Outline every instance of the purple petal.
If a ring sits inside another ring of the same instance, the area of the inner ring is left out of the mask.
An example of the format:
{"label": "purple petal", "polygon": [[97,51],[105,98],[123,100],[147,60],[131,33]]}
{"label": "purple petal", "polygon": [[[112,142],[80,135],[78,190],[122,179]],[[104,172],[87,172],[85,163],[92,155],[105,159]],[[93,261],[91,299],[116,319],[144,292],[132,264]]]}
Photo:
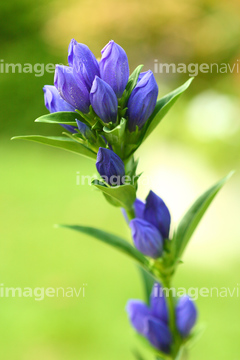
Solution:
{"label": "purple petal", "polygon": [[128,122],[128,127],[130,131],[135,131],[137,125],[140,130],[151,115],[156,105],[157,98],[158,94],[158,86],[153,74],[150,70],[145,73],[140,74],[139,80],[137,84],[133,90],[129,98],[128,103],[128,107],[127,114],[129,119]]}
{"label": "purple petal", "polygon": [[131,323],[138,333],[145,335],[146,331],[146,320],[151,314],[150,310],[147,306],[146,304],[139,300],[130,300],[127,305],[127,312]]}
{"label": "purple petal", "polygon": [[172,336],[170,331],[167,325],[161,321],[153,317],[149,317],[147,321],[147,325],[145,335],[151,344],[157,349],[165,353],[169,353],[172,341]]}
{"label": "purple petal", "polygon": [[163,249],[163,239],[159,231],[153,225],[148,222],[144,220],[136,218],[130,221],[129,225],[132,231],[132,235],[134,243],[136,248],[145,255],[153,258],[157,258],[161,256]]}
{"label": "purple petal", "polygon": [[196,307],[194,303],[189,296],[185,295],[185,296],[181,297],[178,302],[176,308],[176,322],[177,328],[179,332],[183,337],[187,337],[190,333],[192,329],[196,322],[197,316],[197,311]]}
{"label": "purple petal", "polygon": [[118,98],[122,96],[124,90],[127,84],[129,76],[129,70],[128,59],[126,54],[123,48],[117,44],[112,40],[103,48],[102,52],[102,57],[99,64],[100,70],[100,76],[104,81],[110,85]]}
{"label": "purple petal", "polygon": [[148,221],[158,229],[161,233],[164,239],[168,238],[169,237],[169,233],[171,218],[169,211],[163,200],[152,191],[150,191],[148,196],[146,200],[146,206],[144,212],[144,218],[147,222]]}
{"label": "purple petal", "polygon": [[117,121],[118,103],[117,98],[114,92],[110,86],[104,81],[97,76],[96,76],[93,82],[90,94],[91,105],[96,113],[102,120],[102,121],[106,123],[113,122],[113,123]]}

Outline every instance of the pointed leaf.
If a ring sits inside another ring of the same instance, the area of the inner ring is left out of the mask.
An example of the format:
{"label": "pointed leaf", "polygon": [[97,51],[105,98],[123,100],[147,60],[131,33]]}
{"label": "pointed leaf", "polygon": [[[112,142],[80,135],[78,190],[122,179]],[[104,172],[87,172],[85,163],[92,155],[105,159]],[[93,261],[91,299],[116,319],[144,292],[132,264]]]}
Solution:
{"label": "pointed leaf", "polygon": [[77,126],[75,118],[82,121],[82,118],[79,113],[75,112],[69,112],[63,111],[61,112],[57,112],[46,114],[36,119],[35,122],[45,123],[60,124],[66,124],[68,125]]}
{"label": "pointed leaf", "polygon": [[146,129],[143,137],[143,141],[147,138],[160,122],[174,104],[178,98],[190,85],[194,78],[192,77],[184,84],[180,87],[176,89],[162,98],[158,100],[155,108],[153,113],[149,119],[146,125]]}
{"label": "pointed leaf", "polygon": [[96,160],[96,154],[91,150],[85,146],[69,138],[65,137],[54,137],[48,136],[32,135],[28,135],[26,136],[17,136],[12,138],[12,140],[19,139],[31,141],[36,142],[55,147],[75,153],[92,159]]}
{"label": "pointed leaf", "polygon": [[111,197],[113,202],[111,203],[116,205],[117,206],[122,207],[126,209],[131,209],[134,202],[136,198],[136,189],[131,185],[123,185],[111,187],[106,185],[102,182],[98,180],[93,180],[92,184],[100,190],[106,195]]}
{"label": "pointed leaf", "polygon": [[108,142],[112,145],[121,145],[123,140],[124,132],[125,134],[126,123],[126,119],[124,118],[122,118],[119,124],[113,129],[112,130],[108,128],[105,126],[103,129],[103,134]]}
{"label": "pointed leaf", "polygon": [[129,78],[128,82],[126,86],[126,90],[128,94],[129,95],[130,95],[132,91],[135,87],[137,83],[139,76],[140,73],[143,67],[142,63],[141,65],[137,66],[135,69],[129,77]]}
{"label": "pointed leaf", "polygon": [[202,195],[201,195],[191,207],[180,222],[176,232],[173,239],[173,247],[175,256],[175,260],[180,258],[190,239],[193,233],[212,201],[222,187],[231,176],[232,176],[233,172],[232,172],[221,180]]}
{"label": "pointed leaf", "polygon": [[135,248],[125,240],[116,235],[107,232],[102,230],[91,227],[75,225],[57,225],[57,227],[61,227],[71,229],[88,235],[94,237],[99,240],[105,243],[114,247],[132,258],[143,266],[147,266],[149,262],[148,261],[146,257],[142,254]]}
{"label": "pointed leaf", "polygon": [[132,73],[129,77],[128,82],[126,86],[126,88],[120,101],[119,100],[119,104],[121,108],[125,108],[127,105],[127,103],[132,91],[135,87],[137,83],[139,76],[140,73],[143,66],[144,65],[139,65]]}

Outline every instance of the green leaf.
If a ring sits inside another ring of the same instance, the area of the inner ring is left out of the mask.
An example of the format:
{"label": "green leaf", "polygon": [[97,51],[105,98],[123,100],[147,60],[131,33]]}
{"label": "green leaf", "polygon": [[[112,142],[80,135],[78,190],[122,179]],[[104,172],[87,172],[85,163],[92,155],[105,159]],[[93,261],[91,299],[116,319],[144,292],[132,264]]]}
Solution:
{"label": "green leaf", "polygon": [[131,185],[125,184],[127,185],[114,186],[111,187],[106,185],[102,182],[96,179],[92,181],[92,185],[93,185],[100,190],[106,195],[110,197],[111,197],[112,204],[115,204],[115,206],[122,207],[126,209],[131,209],[134,202],[136,198],[136,189]]}
{"label": "green leaf", "polygon": [[194,78],[192,77],[184,84],[180,87],[176,89],[162,98],[158,100],[155,108],[153,113],[149,119],[146,124],[146,129],[145,129],[143,138],[142,142],[147,138],[160,122],[174,104],[178,98],[190,85]]}
{"label": "green leaf", "polygon": [[156,279],[147,271],[141,267],[139,267],[139,271],[140,271],[143,282],[145,294],[145,299],[146,303],[150,304],[150,297],[154,284],[156,281]]}
{"label": "green leaf", "polygon": [[139,65],[132,73],[129,77],[128,82],[125,89],[122,97],[119,102],[119,105],[121,109],[124,109],[126,107],[127,103],[132,91],[135,87],[136,86],[139,75],[143,66],[144,65]]}
{"label": "green leaf", "polygon": [[12,140],[18,139],[31,141],[36,142],[55,147],[75,153],[86,157],[89,158],[96,160],[96,154],[91,150],[85,146],[69,138],[65,137],[39,136],[41,135],[28,135],[26,136],[17,136],[12,138]]}
{"label": "green leaf", "polygon": [[103,134],[107,140],[112,145],[119,144],[117,143],[122,142],[122,139],[124,135],[126,126],[126,119],[124,118],[123,117],[120,121],[119,125],[117,125],[114,129],[110,129],[105,126],[103,129],[104,133]]}
{"label": "green leaf", "polygon": [[128,84],[127,82],[126,89],[127,93],[130,95],[132,91],[135,87],[137,83],[139,76],[140,73],[143,67],[143,65],[139,65],[132,73],[129,77]]}
{"label": "green leaf", "polygon": [[226,177],[221,180],[199,197],[196,201],[187,212],[182,219],[179,224],[176,232],[173,238],[173,248],[175,260],[181,257],[193,233],[212,201],[214,199],[218,192],[231,176],[232,176],[233,172],[230,172]]}
{"label": "green leaf", "polygon": [[58,124],[65,124],[75,126],[77,126],[75,118],[82,121],[83,120],[81,116],[76,112],[69,112],[63,111],[61,112],[56,112],[47,114],[40,117],[35,120],[35,122],[45,123]]}
{"label": "green leaf", "polygon": [[107,232],[102,230],[91,227],[75,225],[56,225],[57,227],[66,228],[80,232],[86,234],[95,238],[107,244],[112,246],[125,254],[129,256],[134,260],[141,264],[141,265],[145,267],[148,266],[148,259],[135,248],[125,240],[116,235]]}
{"label": "green leaf", "polygon": [[103,135],[106,139],[112,146],[114,151],[117,155],[121,156],[124,139],[125,133],[126,124],[126,120],[125,118],[121,118],[119,125],[117,125],[114,129],[110,129],[105,126],[103,129]]}

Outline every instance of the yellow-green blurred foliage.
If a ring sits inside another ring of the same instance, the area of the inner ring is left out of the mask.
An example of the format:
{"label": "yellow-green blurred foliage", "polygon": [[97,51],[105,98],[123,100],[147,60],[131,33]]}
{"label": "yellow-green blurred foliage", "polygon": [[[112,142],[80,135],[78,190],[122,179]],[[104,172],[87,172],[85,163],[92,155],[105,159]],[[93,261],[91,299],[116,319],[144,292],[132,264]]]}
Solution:
{"label": "yellow-green blurred foliage", "polygon": [[[66,230],[54,229],[53,224],[58,223],[95,225],[130,239],[130,235],[119,210],[108,205],[100,194],[88,186],[76,186],[76,171],[89,176],[95,173],[95,163],[74,155],[28,143],[9,141],[10,136],[28,134],[61,134],[61,127],[33,123],[33,119],[46,112],[43,101],[42,86],[53,83],[53,74],[45,73],[43,77],[32,74],[0,73],[1,126],[0,244],[1,257],[0,268],[0,283],[8,287],[79,287],[87,283],[86,298],[47,298],[41,302],[30,298],[0,298],[1,345],[0,354],[6,360],[72,360],[133,359],[132,350],[140,346],[128,323],[124,308],[128,298],[144,298],[138,272],[134,265],[122,255],[90,238]],[[175,281],[175,286],[198,287],[228,287],[232,289],[239,286],[240,229],[238,225],[240,209],[239,200],[240,78],[240,73],[235,72],[224,74],[199,74],[188,91],[180,99],[164,120],[138,152],[141,168],[150,181],[140,183],[139,194],[143,198],[151,188],[164,198],[171,210],[173,221],[177,222],[192,201],[209,186],[232,169],[238,170],[233,178],[220,193],[194,236]],[[226,1],[195,0],[180,2],[176,0],[122,1],[105,0],[99,1],[49,1],[12,0],[0,2],[0,22],[1,58],[6,63],[66,63],[68,42],[73,38],[88,45],[99,58],[101,48],[112,38],[127,50],[131,70],[140,63],[145,63],[145,70],[154,68],[154,61],[174,63],[237,63],[240,53],[239,35],[240,31],[240,3],[236,0]],[[190,353],[194,360],[239,359],[240,314],[237,293],[232,297],[222,298],[198,298],[197,303],[200,313],[200,321],[208,325],[202,338]],[[160,97],[188,80],[189,74],[156,74]],[[143,349],[147,360],[152,357]]]}

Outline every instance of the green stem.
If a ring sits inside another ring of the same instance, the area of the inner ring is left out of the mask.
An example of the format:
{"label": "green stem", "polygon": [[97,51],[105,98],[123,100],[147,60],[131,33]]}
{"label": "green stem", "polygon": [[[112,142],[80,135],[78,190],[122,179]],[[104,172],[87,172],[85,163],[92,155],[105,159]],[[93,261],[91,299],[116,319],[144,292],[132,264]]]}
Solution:
{"label": "green stem", "polygon": [[169,316],[169,325],[171,330],[174,335],[175,331],[175,311],[174,300],[173,295],[171,289],[171,284],[170,280],[164,279],[162,279],[163,287],[167,289],[168,294],[167,294],[166,298],[168,306]]}
{"label": "green stem", "polygon": [[175,308],[175,302],[172,290],[170,289],[172,288],[170,279],[163,278],[161,279],[163,287],[166,288],[165,294],[166,292],[167,294],[166,299],[168,307],[169,315],[169,326],[174,340],[172,348],[172,360],[174,360],[176,357],[179,351],[181,343],[181,339],[176,327]]}

